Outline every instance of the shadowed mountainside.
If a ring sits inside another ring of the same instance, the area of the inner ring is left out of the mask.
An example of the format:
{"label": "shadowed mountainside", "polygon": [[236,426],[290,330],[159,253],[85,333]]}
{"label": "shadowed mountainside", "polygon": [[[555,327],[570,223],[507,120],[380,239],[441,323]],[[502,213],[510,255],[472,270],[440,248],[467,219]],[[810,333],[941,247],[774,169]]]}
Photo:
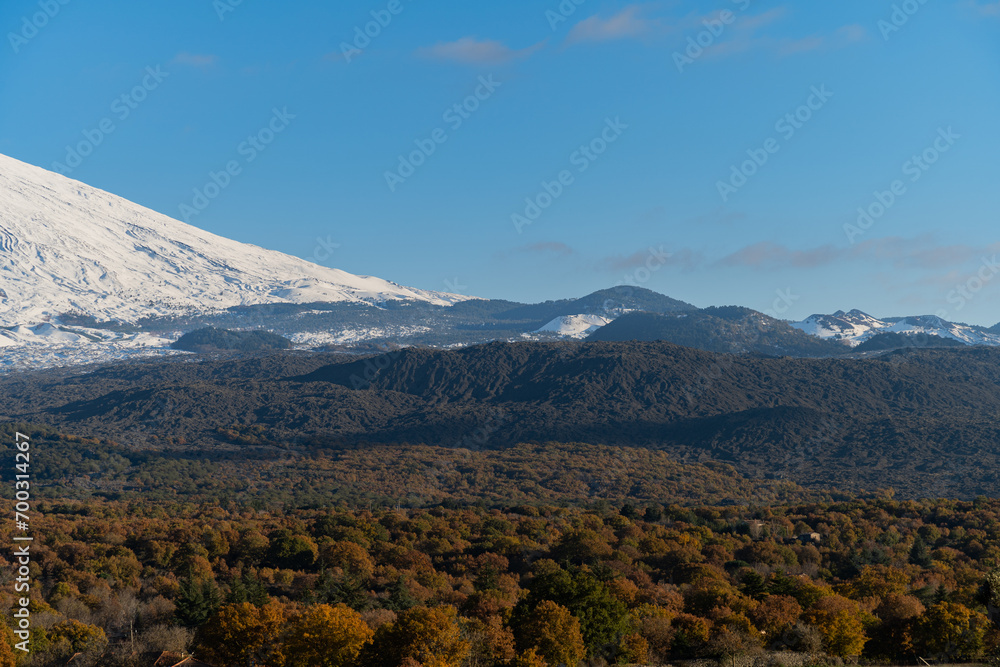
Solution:
{"label": "shadowed mountainside", "polygon": [[503,448],[520,442],[554,441],[637,446],[661,449],[680,461],[717,460],[733,464],[749,477],[784,477],[806,485],[848,488],[900,487],[900,494],[918,495],[937,486],[965,496],[994,491],[1000,450],[1000,350],[973,348],[957,350],[904,350],[875,360],[763,358],[719,355],[659,342],[626,343],[497,343],[452,351],[409,349],[369,358],[283,353],[236,360],[184,359],[109,366],[84,375],[53,371],[7,378],[0,382],[6,419],[53,425],[73,433],[111,437],[136,446],[155,447],[151,439],[176,439],[201,449],[249,441],[285,446],[293,442],[323,449],[407,442],[449,447]]}

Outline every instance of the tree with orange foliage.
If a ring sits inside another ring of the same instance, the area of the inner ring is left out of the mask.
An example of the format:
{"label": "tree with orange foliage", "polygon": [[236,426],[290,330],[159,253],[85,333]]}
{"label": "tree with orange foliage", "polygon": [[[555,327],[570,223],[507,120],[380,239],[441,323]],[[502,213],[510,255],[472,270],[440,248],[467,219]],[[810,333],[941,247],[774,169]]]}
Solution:
{"label": "tree with orange foliage", "polygon": [[482,618],[477,617],[463,619],[463,625],[471,646],[470,664],[481,665],[505,665],[516,656],[514,635],[499,616],[493,615]]}
{"label": "tree with orange foliage", "polygon": [[197,642],[202,657],[222,667],[242,667],[264,665],[271,667],[283,667],[285,662],[280,643],[280,636],[286,622],[285,607],[273,601],[261,607],[248,603],[225,605],[199,631]]}
{"label": "tree with orange foliage", "polygon": [[751,617],[756,627],[765,633],[767,641],[771,642],[780,637],[784,631],[795,625],[802,613],[802,609],[798,602],[793,597],[785,595],[771,595],[764,598],[760,603],[757,608],[752,611]]}
{"label": "tree with orange foliage", "polygon": [[843,592],[849,597],[856,600],[861,600],[865,598],[876,598],[880,601],[890,595],[902,595],[906,593],[909,582],[909,578],[906,573],[892,566],[880,565],[867,565],[862,570],[860,574],[846,585]]}
{"label": "tree with orange foliage", "polygon": [[4,624],[0,624],[0,667],[15,667],[16,661],[13,648],[14,638],[12,631]]}
{"label": "tree with orange foliage", "polygon": [[407,659],[416,661],[427,667],[458,667],[469,653],[471,645],[463,638],[455,607],[442,606],[433,608],[415,607],[401,612],[395,621],[381,627],[375,632],[372,643],[363,649],[359,662],[369,667],[400,667]]}
{"label": "tree with orange foliage", "polygon": [[660,662],[666,662],[669,656],[673,639],[675,632],[671,622],[677,611],[649,604],[641,606],[634,611],[634,615],[642,635],[647,641],[648,652],[651,658]]}
{"label": "tree with orange foliage", "polygon": [[548,667],[548,663],[539,655],[535,649],[530,649],[518,655],[509,663],[509,667]]}
{"label": "tree with orange foliage", "polygon": [[711,627],[710,622],[703,618],[686,613],[682,613],[673,618],[671,624],[674,632],[671,644],[671,650],[680,654],[684,657],[693,656],[708,641]]}
{"label": "tree with orange foliage", "polygon": [[925,610],[924,605],[915,597],[909,595],[889,594],[874,611],[880,622],[872,632],[872,641],[870,647],[873,654],[881,657],[894,658],[912,655],[914,650],[913,635],[914,624]]}
{"label": "tree with orange foliage", "polygon": [[635,632],[623,636],[618,648],[618,663],[623,662],[629,664],[644,664],[648,662],[649,658],[649,643],[641,633]]}
{"label": "tree with orange foliage", "polygon": [[985,615],[957,603],[945,602],[938,602],[927,609],[925,613],[917,620],[914,632],[917,648],[925,654],[939,656],[943,659],[976,659],[982,656],[985,647],[984,638],[990,623]]}
{"label": "tree with orange foliage", "polygon": [[373,632],[357,612],[344,605],[316,605],[306,609],[295,618],[284,635],[283,653],[288,667],[349,667],[355,664],[362,649],[372,638]]}
{"label": "tree with orange foliage", "polygon": [[573,616],[567,608],[549,600],[545,600],[525,615],[519,627],[518,638],[520,647],[524,650],[534,648],[541,657],[551,664],[575,665],[586,656],[586,651],[579,619]]}
{"label": "tree with orange foliage", "polygon": [[108,644],[106,633],[101,628],[72,619],[67,619],[56,624],[48,630],[48,639],[54,643],[63,638],[69,642],[73,652],[94,652],[101,653]]}
{"label": "tree with orange foliage", "polygon": [[824,637],[824,648],[831,654],[837,656],[860,656],[868,639],[865,631],[865,625],[862,619],[862,612],[857,603],[839,595],[831,595],[822,598],[804,616],[806,622],[816,627]]}
{"label": "tree with orange foliage", "polygon": [[372,576],[375,566],[368,552],[361,546],[353,542],[341,541],[325,544],[320,551],[323,563],[328,567],[339,567],[345,572],[362,580],[366,580]]}

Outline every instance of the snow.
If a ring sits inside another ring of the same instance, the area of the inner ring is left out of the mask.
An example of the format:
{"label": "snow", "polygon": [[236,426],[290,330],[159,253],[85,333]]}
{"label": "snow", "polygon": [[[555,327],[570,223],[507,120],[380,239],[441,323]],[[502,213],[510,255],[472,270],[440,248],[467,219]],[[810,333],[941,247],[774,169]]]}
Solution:
{"label": "snow", "polygon": [[[0,326],[35,325],[74,311],[102,320],[115,319],[126,322],[184,312],[214,312],[233,306],[272,303],[421,301],[447,306],[471,297],[405,287],[379,278],[354,275],[337,269],[322,267],[289,255],[220,237],[150,210],[113,195],[0,154],[0,294]],[[69,342],[60,332],[54,340]]]}
{"label": "snow", "polygon": [[173,339],[164,338],[145,333],[133,333],[129,334],[92,329],[56,326],[47,323],[31,326],[22,325],[0,330],[0,370],[33,369],[113,361],[155,355],[163,356],[182,353],[168,349]]}
{"label": "snow", "polygon": [[315,348],[327,345],[344,345],[360,343],[371,340],[391,338],[400,339],[431,331],[431,327],[423,326],[398,326],[393,328],[377,327],[340,329],[336,331],[314,331],[293,333],[287,336],[293,343],[300,347]]}
{"label": "snow", "polygon": [[1000,336],[984,331],[980,328],[946,321],[936,316],[921,316],[904,318],[897,321],[888,321],[880,320],[858,310],[853,310],[846,313],[839,311],[831,315],[814,315],[801,322],[789,322],[791,326],[799,329],[808,334],[826,339],[840,340],[851,347],[855,347],[881,333],[894,333],[914,335],[923,334],[956,340],[969,345],[1000,345]]}
{"label": "snow", "polygon": [[602,316],[587,314],[579,314],[557,317],[533,333],[556,335],[569,338],[583,339],[612,320]]}

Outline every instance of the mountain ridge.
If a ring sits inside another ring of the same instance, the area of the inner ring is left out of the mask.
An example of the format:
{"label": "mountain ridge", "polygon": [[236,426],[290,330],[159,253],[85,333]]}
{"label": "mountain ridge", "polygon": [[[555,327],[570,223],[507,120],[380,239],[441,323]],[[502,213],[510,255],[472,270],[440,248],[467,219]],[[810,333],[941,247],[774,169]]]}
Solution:
{"label": "mountain ridge", "polygon": [[326,268],[286,254],[218,236],[61,175],[0,155],[0,251],[4,260],[0,270],[4,296],[0,300],[0,325],[36,324],[69,312],[131,323],[144,317],[168,315],[183,311],[210,312],[233,306],[268,303],[365,302],[406,299],[449,305],[472,297],[405,287],[379,278],[355,275],[336,269]]}
{"label": "mountain ridge", "polygon": [[[383,349],[395,346],[447,347],[479,344],[491,340],[662,340],[716,352],[773,356],[838,356],[851,353],[880,354],[896,345],[907,347],[918,337],[948,339],[964,345],[1000,345],[1000,324],[991,329],[948,322],[934,316],[877,319],[859,310],[812,316],[801,322],[786,322],[740,306],[701,308],[645,288],[619,285],[580,297],[528,304],[408,288],[383,279],[323,267],[295,257],[217,236],[55,173],[0,155],[0,369],[120,360],[134,356],[171,354],[171,344],[184,334],[206,328],[242,331],[257,329],[288,338],[299,348]],[[897,334],[868,345],[864,343],[882,334]]]}

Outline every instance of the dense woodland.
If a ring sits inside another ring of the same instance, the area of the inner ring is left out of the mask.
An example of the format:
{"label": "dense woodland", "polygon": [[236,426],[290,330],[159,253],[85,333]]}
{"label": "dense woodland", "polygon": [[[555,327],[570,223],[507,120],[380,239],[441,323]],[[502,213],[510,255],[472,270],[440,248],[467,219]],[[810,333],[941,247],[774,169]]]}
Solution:
{"label": "dense woodland", "polygon": [[[238,499],[253,506],[320,507],[343,503],[351,506],[388,505],[423,507],[445,503],[495,506],[506,503],[553,504],[621,503],[629,500],[650,501],[668,499],[689,504],[758,504],[843,498],[849,495],[804,488],[784,480],[750,480],[729,465],[710,461],[684,464],[657,450],[571,443],[524,444],[496,451],[479,447],[489,433],[472,434],[446,448],[417,445],[385,445],[380,447],[316,448],[305,442],[273,443],[262,428],[220,428],[226,445],[201,453],[182,439],[150,438],[144,446],[126,446],[116,441],[65,434],[49,427],[23,424],[0,426],[0,455],[13,456],[14,432],[28,433],[34,446],[33,471],[37,493],[49,498],[86,500],[95,497],[122,501],[223,502]],[[491,427],[502,427],[502,414]]]}
{"label": "dense woodland", "polygon": [[[793,504],[768,508],[642,505],[586,509],[521,505],[490,509],[469,507],[274,510],[240,505],[87,501],[41,501],[34,524],[31,656],[18,665],[59,665],[78,652],[77,665],[149,665],[160,650],[187,651],[218,667],[271,666],[534,666],[568,664],[660,664],[669,660],[764,655],[787,664],[815,664],[820,654],[913,664],[918,657],[947,663],[981,659],[995,652],[1000,641],[996,612],[1000,604],[1000,500],[902,502],[886,498],[880,500]],[[4,606],[12,605],[12,564],[0,563]],[[0,665],[11,665],[10,635],[0,646]]]}
{"label": "dense woodland", "polygon": [[[32,451],[32,653],[8,652],[14,636],[0,642],[0,667],[59,665],[149,667],[160,651],[191,653],[215,667],[506,667],[625,664],[752,658],[798,667],[839,659],[904,664],[985,660],[1000,651],[1000,500],[995,500],[1000,430],[1000,350],[908,350],[879,360],[781,359],[711,354],[663,343],[493,344],[459,351],[398,350],[370,358],[288,352],[233,358],[206,357],[6,376],[1,382],[0,458],[13,462],[14,431],[30,435]],[[8,550],[0,567],[0,605],[12,606],[15,570]]]}
{"label": "dense woodland", "polygon": [[311,454],[406,444],[501,451],[521,443],[571,442],[659,451],[676,462],[726,462],[752,478],[778,477],[812,488],[862,492],[893,485],[900,496],[969,498],[996,493],[1000,463],[1000,348],[910,349],[875,359],[792,359],[714,354],[660,342],[495,344],[449,351],[405,349],[365,358],[335,354],[279,352],[235,359],[195,356],[86,369],[53,370],[0,377],[0,423],[30,422],[88,438],[119,443],[118,455],[132,460],[142,451],[189,460],[235,452],[250,462],[268,453]]}

